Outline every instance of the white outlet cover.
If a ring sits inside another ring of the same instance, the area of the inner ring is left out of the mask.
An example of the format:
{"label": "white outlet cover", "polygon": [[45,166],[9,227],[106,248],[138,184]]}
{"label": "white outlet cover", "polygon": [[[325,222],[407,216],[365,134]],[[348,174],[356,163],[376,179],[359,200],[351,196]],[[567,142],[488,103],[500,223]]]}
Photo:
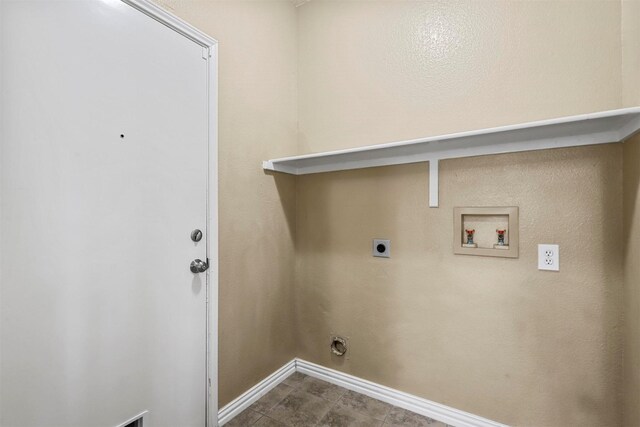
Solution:
{"label": "white outlet cover", "polygon": [[555,244],[538,244],[538,270],[559,271],[559,245]]}

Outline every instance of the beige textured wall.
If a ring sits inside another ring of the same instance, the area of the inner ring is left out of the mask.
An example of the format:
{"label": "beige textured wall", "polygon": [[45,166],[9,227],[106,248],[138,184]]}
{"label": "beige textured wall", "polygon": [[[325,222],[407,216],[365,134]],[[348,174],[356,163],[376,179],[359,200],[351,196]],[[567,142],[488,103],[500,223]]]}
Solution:
{"label": "beige textured wall", "polygon": [[622,99],[624,106],[636,106],[640,105],[640,0],[622,0],[622,72],[623,94]]}
{"label": "beige textured wall", "polygon": [[296,151],[296,11],[291,1],[202,1],[160,0],[161,5],[219,40],[219,177],[220,216],[219,367],[219,402],[222,407],[295,356],[292,310],[295,216],[295,179],[283,175],[267,176],[260,169],[261,160],[290,154]]}
{"label": "beige textured wall", "polygon": [[[422,164],[299,177],[297,189],[297,221],[296,311],[300,357],[505,423],[542,426],[620,425],[622,274],[622,146],[612,145],[445,161],[440,165],[441,208],[427,208],[427,166]],[[443,2],[313,1],[299,7],[299,147],[302,152],[322,151],[621,107],[621,10],[619,2]],[[453,206],[520,206],[521,257],[515,260],[454,256],[451,247]],[[561,273],[538,272],[536,266],[537,243],[561,244]],[[350,337],[351,349],[348,361],[332,360],[326,342],[333,331]],[[372,237],[392,238],[392,258],[387,261],[370,257]]]}
{"label": "beige textured wall", "polygon": [[313,0],[298,8],[300,149],[304,153],[379,143],[616,108],[620,108],[621,90],[620,2],[614,1],[387,1]]}
{"label": "beige textured wall", "polygon": [[[612,145],[443,161],[440,174],[440,209],[428,209],[426,191],[428,180],[427,166],[420,164],[298,177],[298,270],[296,308],[299,323],[299,357],[508,424],[536,426],[614,426],[620,423],[621,407],[619,403],[622,254],[621,145]],[[453,206],[513,206],[520,206],[520,259],[501,259],[452,255]],[[561,272],[538,272],[536,243],[558,243],[561,247]],[[350,359],[342,362],[331,357],[327,346],[329,334],[336,332],[350,337]],[[370,256],[372,236],[392,239],[392,259],[378,259]]]}
{"label": "beige textured wall", "polygon": [[[623,372],[624,384],[623,392],[624,400],[623,417],[625,426],[640,426],[640,255],[640,136],[636,136],[633,140],[624,143],[624,220],[625,262],[624,266],[625,288],[624,299],[625,303],[624,368]],[[640,0],[622,0],[622,38],[623,102],[624,106],[640,106]]]}
{"label": "beige textured wall", "polygon": [[624,273],[625,283],[624,302],[625,321],[624,354],[624,426],[640,426],[640,136],[636,136],[633,140],[625,142],[623,154],[624,160],[624,238],[625,254]]}

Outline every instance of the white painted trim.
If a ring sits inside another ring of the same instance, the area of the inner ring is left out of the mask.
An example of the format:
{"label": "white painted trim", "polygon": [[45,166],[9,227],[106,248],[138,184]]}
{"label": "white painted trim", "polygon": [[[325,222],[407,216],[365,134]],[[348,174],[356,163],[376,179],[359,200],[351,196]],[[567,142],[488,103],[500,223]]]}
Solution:
{"label": "white painted trim", "polygon": [[208,323],[206,344],[207,358],[206,388],[207,392],[206,411],[206,426],[213,427],[218,426],[218,339],[219,333],[218,328],[219,252],[218,205],[218,45],[214,44],[207,49],[208,57],[208,83],[209,99],[208,106],[209,110],[208,137],[209,141],[208,148],[208,173],[207,238],[207,260],[209,267],[207,271],[207,323]]}
{"label": "white painted trim", "polygon": [[296,371],[340,386],[388,403],[457,427],[506,427],[506,425],[453,408],[403,392],[344,373],[309,362],[296,358]]}
{"label": "white painted trim", "polygon": [[296,359],[289,362],[237,398],[219,410],[218,419],[219,426],[222,426],[234,417],[246,409],[296,371]]}
{"label": "white painted trim", "polygon": [[207,426],[218,426],[218,271],[218,212],[218,45],[214,44],[208,50],[209,57],[208,61],[209,65],[209,183],[207,187],[207,261],[209,265],[207,272],[207,319],[208,323],[207,336],[207,387],[208,395],[206,408],[207,416]]}
{"label": "white painted trim", "polygon": [[119,424],[114,427],[124,427],[136,420],[140,419],[141,417],[143,420],[143,427],[144,425],[144,416],[148,414],[149,412],[150,411],[146,410],[142,412]]}
{"label": "white painted trim", "polygon": [[208,61],[207,72],[208,114],[208,166],[207,189],[207,256],[209,267],[207,272],[206,297],[207,308],[206,313],[207,330],[204,342],[206,357],[206,375],[203,379],[203,386],[205,405],[205,421],[207,427],[214,427],[218,425],[218,276],[218,162],[217,154],[218,148],[218,41],[150,1],[146,0],[120,0],[204,48],[204,59]]}
{"label": "white painted trim", "polygon": [[429,161],[429,207],[433,208],[437,208],[439,205],[439,162],[438,158],[433,160]]}
{"label": "white painted trim", "polygon": [[221,409],[218,415],[218,422],[221,427],[262,397],[294,372],[299,372],[388,403],[457,427],[509,427],[503,424],[453,408],[406,393],[344,373],[297,358],[289,362]]}
{"label": "white painted trim", "polygon": [[[263,162],[263,167],[275,170],[282,166],[292,168],[296,175],[405,163],[411,163],[416,157],[420,161],[427,161],[431,159],[442,159],[525,151],[612,142],[619,142],[639,130],[640,107],[627,108],[532,122],[422,138],[312,154],[273,159]],[[366,157],[375,153],[376,158]]]}
{"label": "white painted trim", "polygon": [[631,137],[635,134],[640,130],[640,116],[636,116],[635,118],[631,120],[625,125],[621,127],[618,136],[618,140],[623,142],[627,139]]}
{"label": "white painted trim", "polygon": [[120,0],[159,22],[198,44],[204,47],[211,47],[217,44],[217,40],[211,37],[193,26],[161,8],[161,7],[147,0]]}
{"label": "white painted trim", "polygon": [[[621,142],[640,130],[640,107],[634,107],[533,122],[416,139],[320,153],[274,159],[263,162],[263,169],[297,175],[422,162],[433,162],[448,159],[541,150]],[[437,194],[430,198],[430,207],[437,207]],[[438,182],[432,179],[432,183]]]}

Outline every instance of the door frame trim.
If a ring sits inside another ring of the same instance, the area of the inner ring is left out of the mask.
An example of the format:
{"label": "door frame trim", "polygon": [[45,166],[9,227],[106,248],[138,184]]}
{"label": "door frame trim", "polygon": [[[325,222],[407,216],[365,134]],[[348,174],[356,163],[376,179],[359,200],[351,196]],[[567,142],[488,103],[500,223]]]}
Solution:
{"label": "door frame trim", "polygon": [[203,59],[207,60],[208,142],[207,223],[206,225],[207,257],[209,268],[206,273],[206,316],[207,328],[205,340],[206,361],[205,394],[205,417],[206,427],[218,427],[218,243],[218,100],[218,41],[148,0],[120,0],[124,3],[143,13],[199,45],[203,47]]}
{"label": "door frame trim", "polygon": [[168,12],[157,5],[147,0],[120,0],[161,23],[205,48],[210,48],[217,45],[218,41],[186,22],[174,15]]}

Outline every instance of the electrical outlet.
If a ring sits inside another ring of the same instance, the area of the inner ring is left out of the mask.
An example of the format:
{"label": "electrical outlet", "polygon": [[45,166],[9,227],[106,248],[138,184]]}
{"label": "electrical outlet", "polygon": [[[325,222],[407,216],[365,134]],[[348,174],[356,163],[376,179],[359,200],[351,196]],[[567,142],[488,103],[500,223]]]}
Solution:
{"label": "electrical outlet", "polygon": [[559,245],[551,244],[538,244],[538,269],[540,270],[559,271]]}

